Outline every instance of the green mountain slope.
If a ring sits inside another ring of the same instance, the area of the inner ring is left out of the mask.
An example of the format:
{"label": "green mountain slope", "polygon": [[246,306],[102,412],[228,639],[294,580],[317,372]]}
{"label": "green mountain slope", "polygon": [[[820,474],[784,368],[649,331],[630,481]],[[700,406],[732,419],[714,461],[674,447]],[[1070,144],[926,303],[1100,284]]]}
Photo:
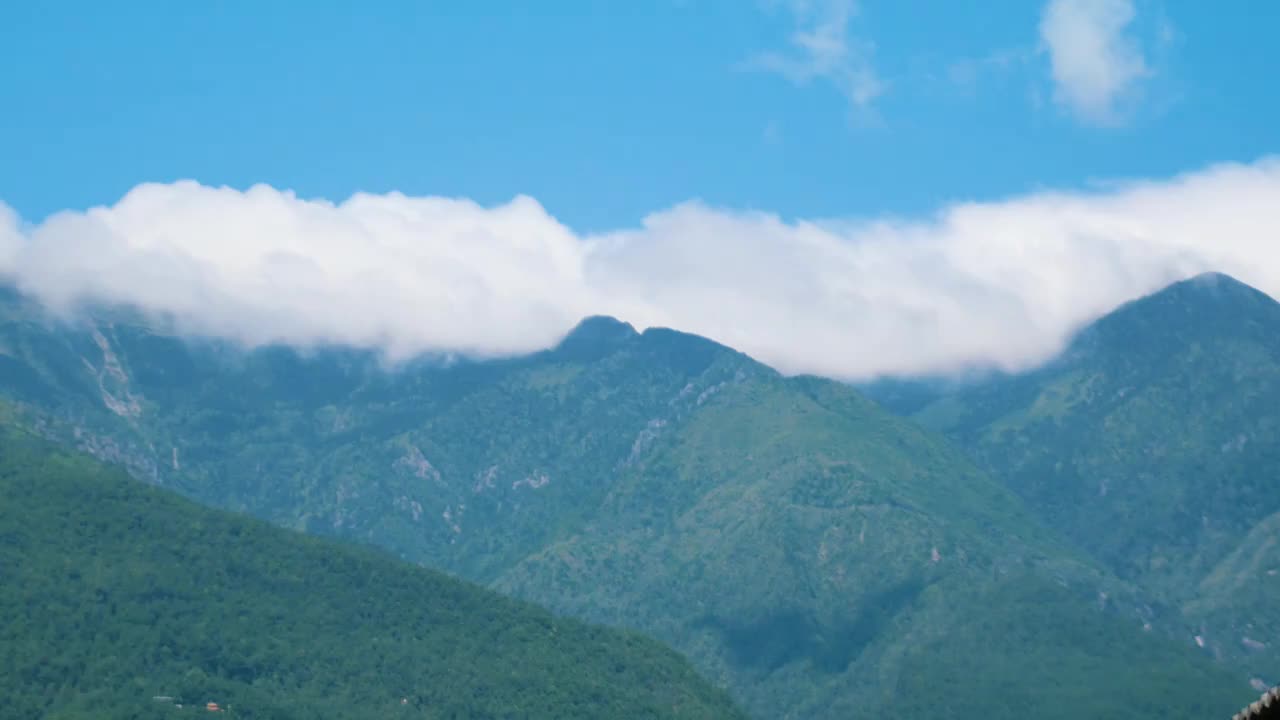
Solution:
{"label": "green mountain slope", "polygon": [[[945,667],[957,718],[1008,718],[1073,709],[1096,679],[1088,705],[1104,716],[1197,717],[1197,708],[1226,712],[1246,694],[1243,682],[1174,643],[1144,634],[1130,597],[1099,601],[1099,593],[1127,591],[1085,566],[1028,521],[1019,504],[957,457],[954,451],[907,423],[888,418],[835,382],[778,379],[727,391],[611,493],[604,514],[585,531],[532,556],[503,576],[496,586],[573,614],[619,624],[638,617],[642,626],[687,652],[714,677],[723,678],[760,718],[915,717],[929,710],[938,696],[915,697]],[[1127,681],[1163,674],[1161,684]],[[1028,685],[1047,676],[1058,678],[1054,684]]]}
{"label": "green mountain slope", "polygon": [[1081,332],[1061,358],[1034,372],[982,382],[929,403],[914,416],[960,441],[984,467],[1005,481],[1042,519],[1118,574],[1184,611],[1184,637],[1197,636],[1214,655],[1245,657],[1271,680],[1280,672],[1279,657],[1257,647],[1280,620],[1280,611],[1244,598],[1274,588],[1275,555],[1269,548],[1280,506],[1280,303],[1221,274],[1191,279],[1124,306]]}
{"label": "green mountain slope", "polygon": [[[179,717],[204,713],[203,704],[213,700],[243,718],[345,718],[568,717],[739,718],[726,696],[700,679],[684,659],[648,639],[553,617],[541,610],[430,571],[413,568],[377,552],[340,546],[198,506],[78,456],[59,454],[44,443],[7,428],[0,430],[0,624],[0,716],[18,718]],[[153,696],[173,696],[174,702],[155,702]]]}
{"label": "green mountain slope", "polygon": [[1183,607],[1184,614],[1216,654],[1229,657],[1242,655],[1244,664],[1257,672],[1257,686],[1274,684],[1280,675],[1280,614],[1276,607],[1276,598],[1280,596],[1280,513],[1275,513],[1256,525],[1237,547],[1203,577]]}
{"label": "green mountain slope", "polygon": [[[939,718],[1018,717],[1034,707],[1036,718],[1071,720],[1081,718],[1160,717],[1172,716],[1210,718],[1231,716],[1230,698],[1241,698],[1239,679],[1224,668],[1206,669],[1204,659],[1183,650],[1170,651],[1170,640],[1149,631],[1137,637],[1129,625],[1091,611],[1084,598],[1065,596],[1059,588],[1036,577],[1012,578],[974,604],[972,613],[939,638],[910,649],[895,694],[897,700],[882,717],[915,718],[926,716]],[[980,674],[965,669],[970,664],[983,668]]]}
{"label": "green mountain slope", "polygon": [[[1028,577],[1061,596],[1061,622],[1035,631],[1044,644],[1028,651],[1045,661],[1075,653],[1071,628],[1125,627],[1094,661],[1100,673],[1134,664],[1172,668],[1185,695],[1160,695],[1139,684],[1106,697],[1114,708],[1160,708],[1160,716],[1190,717],[1188,697],[1221,692],[1235,705],[1250,694],[1242,679],[1234,686],[1188,647],[1144,640],[1143,623],[1160,620],[1161,611],[1040,524],[1017,498],[948,443],[884,411],[844,385],[808,378],[788,378],[709,340],[658,328],[641,333],[615,320],[593,317],[547,353],[491,362],[425,360],[387,372],[369,355],[334,349],[304,355],[277,347],[242,354],[215,344],[185,342],[128,318],[69,326],[50,325],[18,301],[0,325],[0,391],[14,400],[20,421],[50,437],[130,466],[132,473],[214,505],[249,512],[282,525],[374,543],[416,562],[455,573],[575,616],[641,630],[674,646],[760,718],[882,717],[919,664],[915,649],[937,642],[973,687],[1010,666],[963,629],[980,620],[984,606],[1032,602],[1011,590],[1010,577]],[[1062,689],[1041,694],[1022,710],[1055,707],[1069,699]],[[1014,717],[971,709],[969,717]]]}

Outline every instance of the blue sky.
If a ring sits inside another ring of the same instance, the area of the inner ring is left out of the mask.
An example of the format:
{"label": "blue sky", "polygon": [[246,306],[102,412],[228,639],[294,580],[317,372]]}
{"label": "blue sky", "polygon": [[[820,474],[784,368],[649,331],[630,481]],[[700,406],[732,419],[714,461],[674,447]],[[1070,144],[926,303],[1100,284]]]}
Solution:
{"label": "blue sky", "polygon": [[587,314],[612,314],[641,326],[670,326],[721,340],[785,371],[853,378],[1032,366],[1055,354],[1078,328],[1125,301],[1201,271],[1222,271],[1280,297],[1280,92],[1279,2],[1182,0],[678,0],[505,2],[149,1],[0,3],[0,279],[66,312],[86,303],[124,303],[175,321],[182,331],[243,342],[372,346],[399,358],[430,350],[503,355],[547,347]]}
{"label": "blue sky", "polygon": [[59,209],[112,203],[138,182],[188,179],[243,188],[258,182],[340,201],[356,190],[464,196],[489,204],[529,193],[566,224],[583,231],[636,224],[648,212],[696,197],[716,206],[763,209],[794,217],[925,213],[956,200],[996,198],[1046,187],[1079,187],[1095,179],[1160,176],[1226,160],[1248,161],[1276,149],[1280,94],[1273,90],[1280,63],[1280,3],[1138,0],[1123,33],[1140,53],[1147,73],[1119,95],[1122,116],[1100,124],[1081,117],[1059,102],[1040,26],[1046,5],[1039,2],[861,1],[836,30],[853,55],[861,54],[883,91],[861,106],[827,78],[803,79],[762,58],[804,63],[794,35],[817,27],[840,2],[783,0],[700,0],[489,2],[93,2],[3,3],[0,20],[0,198],[31,222]]}

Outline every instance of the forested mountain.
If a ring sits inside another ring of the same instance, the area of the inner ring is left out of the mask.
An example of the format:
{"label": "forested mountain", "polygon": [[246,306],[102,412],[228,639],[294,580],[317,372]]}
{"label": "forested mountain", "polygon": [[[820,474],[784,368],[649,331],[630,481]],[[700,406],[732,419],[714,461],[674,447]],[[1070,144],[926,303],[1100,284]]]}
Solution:
{"label": "forested mountain", "polygon": [[1264,683],[1280,677],[1280,555],[1280,303],[1224,275],[1210,274],[1193,278],[1128,304],[1081,331],[1060,358],[1030,373],[992,378],[951,392],[927,382],[912,394],[909,381],[873,387],[890,407],[913,410],[903,399],[922,397],[927,388],[940,395],[913,412],[916,419],[953,437],[983,466],[1019,495],[1040,519],[1111,570],[1181,612],[1184,636],[1214,655],[1244,661]]}
{"label": "forested mountain", "polygon": [[656,642],[631,634],[552,617],[546,611],[368,549],[346,547],[196,505],[167,491],[154,489],[83,456],[65,453],[8,426],[0,426],[0,667],[0,718],[168,718],[207,714],[205,704],[213,701],[237,718],[738,718],[727,696],[700,678],[686,660]]}
{"label": "forested mountain", "polygon": [[[812,378],[786,378],[729,348],[669,329],[636,330],[609,317],[588,319],[551,351],[485,362],[438,358],[385,369],[374,355],[342,349],[240,351],[214,343],[182,339],[124,312],[97,312],[86,321],[60,325],[16,295],[0,310],[0,392],[11,399],[16,420],[48,437],[125,465],[137,476],[216,506],[244,511],[289,527],[377,544],[411,561],[448,571],[581,618],[637,629],[675,646],[759,718],[909,717],[924,712],[957,718],[1116,716],[1196,718],[1229,711],[1252,694],[1242,673],[1219,667],[1181,635],[1183,619],[1040,522],[1018,497],[945,440],[894,416],[843,384]],[[938,707],[934,687],[947,687],[947,705]]]}

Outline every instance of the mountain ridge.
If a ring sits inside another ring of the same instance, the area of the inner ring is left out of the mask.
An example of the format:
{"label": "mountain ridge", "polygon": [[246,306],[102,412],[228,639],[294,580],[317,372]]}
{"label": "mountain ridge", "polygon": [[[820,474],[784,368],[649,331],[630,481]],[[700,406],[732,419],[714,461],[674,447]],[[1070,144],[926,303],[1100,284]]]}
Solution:
{"label": "mountain ridge", "polygon": [[[761,718],[876,716],[897,707],[892,687],[913,687],[928,667],[910,648],[940,641],[970,680],[984,673],[982,664],[961,662],[981,635],[982,606],[1019,607],[1035,598],[1018,589],[1027,582],[1059,596],[1062,625],[1043,629],[1025,662],[1086,651],[1101,668],[1167,662],[1190,693],[1210,667],[1178,645],[1143,641],[1143,623],[1163,623],[1160,609],[1040,524],[1017,497],[941,438],[887,412],[842,383],[810,377],[788,377],[712,340],[658,327],[641,332],[607,317],[585,321],[564,347],[499,360],[407,365],[389,374],[365,355],[305,354],[279,347],[222,355],[128,324],[89,324],[77,331],[52,332],[17,319],[0,324],[8,364],[27,375],[0,372],[0,394],[18,395],[25,377],[36,377],[49,391],[18,406],[20,419],[54,439],[129,465],[135,474],[219,507],[246,512],[288,527],[381,546],[410,561],[450,572],[577,617],[641,630],[675,646]],[[1124,714],[1155,703],[1178,715],[1173,696],[1151,697],[1144,688],[1115,686],[1104,695],[1107,712]],[[1081,648],[1066,626],[1110,629],[1120,639],[1110,648]],[[1067,696],[1049,694],[1033,699],[1045,711]],[[1029,622],[1040,615],[1020,611],[1011,616]],[[982,656],[1008,672],[999,655]]]}
{"label": "mountain ridge", "polygon": [[1242,565],[1229,572],[1231,556],[1248,557],[1266,535],[1259,531],[1280,508],[1280,496],[1275,493],[1280,463],[1280,302],[1220,272],[1191,278],[1124,305],[1080,332],[1063,355],[1042,367],[957,389],[911,411],[912,417],[960,442],[977,462],[1019,494],[1033,511],[1115,572],[1182,609],[1183,632],[1217,656],[1240,659],[1265,678],[1275,678],[1276,649],[1258,647],[1259,628],[1274,628],[1279,618],[1254,601],[1235,602],[1235,587],[1280,588],[1271,573],[1244,579]]}

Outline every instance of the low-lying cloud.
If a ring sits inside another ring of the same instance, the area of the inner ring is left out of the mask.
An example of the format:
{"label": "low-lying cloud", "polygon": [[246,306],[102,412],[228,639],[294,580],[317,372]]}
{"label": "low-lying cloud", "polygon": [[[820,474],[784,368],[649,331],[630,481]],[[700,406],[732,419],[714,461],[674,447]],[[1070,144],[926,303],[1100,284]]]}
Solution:
{"label": "low-lying cloud", "polygon": [[1217,166],[1169,179],[1118,183],[1088,192],[1043,192],[996,202],[955,204],[926,219],[786,221],[773,214],[733,211],[691,203],[653,213],[638,227],[591,235],[577,234],[528,197],[490,208],[459,199],[360,194],[336,205],[259,185],[244,191],[185,183],[140,185],[113,206],[62,213],[28,226],[0,204],[0,275],[56,309],[87,303],[125,303],[172,319],[182,331],[246,343],[341,344],[378,348],[397,358],[436,350],[486,355],[518,353],[548,347],[586,314],[613,314],[641,326],[668,326],[713,337],[784,370],[853,379],[883,374],[944,372],[981,367],[1023,369],[1053,356],[1075,329],[1129,299],[1200,271],[1222,270],[1277,296],[1280,292],[1280,158]]}

